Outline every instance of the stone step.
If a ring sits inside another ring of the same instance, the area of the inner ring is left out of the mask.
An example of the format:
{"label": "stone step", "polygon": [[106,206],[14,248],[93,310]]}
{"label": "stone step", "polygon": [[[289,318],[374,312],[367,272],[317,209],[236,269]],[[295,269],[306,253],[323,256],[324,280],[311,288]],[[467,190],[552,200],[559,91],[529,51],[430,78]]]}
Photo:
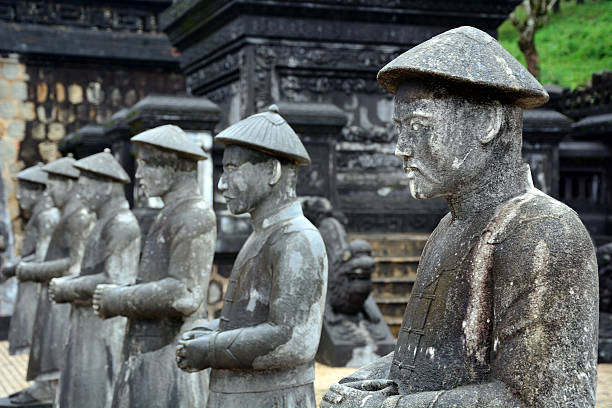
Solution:
{"label": "stone step", "polygon": [[416,276],[410,276],[406,277],[373,277],[372,279],[374,288],[372,293],[375,298],[386,298],[405,297],[409,295],[412,289]]}
{"label": "stone step", "polygon": [[403,297],[395,297],[391,298],[387,297],[373,297],[378,306],[386,321],[389,318],[397,318],[401,319],[403,317],[406,306],[408,302],[409,296]]}
{"label": "stone step", "polygon": [[400,330],[401,328],[402,321],[403,319],[401,318],[385,317],[385,320],[392,334],[395,338],[397,338]]}
{"label": "stone step", "polygon": [[416,277],[416,274],[419,260],[419,256],[396,256],[392,257],[374,257],[376,261],[376,268],[373,274],[373,277]]}
{"label": "stone step", "polygon": [[367,241],[371,244],[374,257],[407,256],[420,256],[429,234],[414,233],[398,234],[378,234],[349,234],[349,240],[359,239],[363,239]]}

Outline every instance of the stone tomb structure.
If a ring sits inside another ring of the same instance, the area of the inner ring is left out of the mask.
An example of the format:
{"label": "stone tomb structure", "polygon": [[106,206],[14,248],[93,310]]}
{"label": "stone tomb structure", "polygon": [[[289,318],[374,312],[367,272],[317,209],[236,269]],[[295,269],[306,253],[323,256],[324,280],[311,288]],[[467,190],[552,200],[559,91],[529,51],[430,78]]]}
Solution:
{"label": "stone tomb structure", "polygon": [[553,406],[560,405],[595,406],[597,363],[597,266],[593,245],[586,229],[574,211],[533,187],[528,166],[521,159],[522,109],[543,105],[549,97],[543,87],[489,35],[472,27],[461,27],[444,33],[402,54],[379,71],[378,80],[385,89],[396,95],[393,119],[399,135],[395,154],[403,160],[411,194],[418,199],[444,196],[451,210],[432,233],[424,250],[394,352],[333,385],[324,396],[323,407],[501,406]]}

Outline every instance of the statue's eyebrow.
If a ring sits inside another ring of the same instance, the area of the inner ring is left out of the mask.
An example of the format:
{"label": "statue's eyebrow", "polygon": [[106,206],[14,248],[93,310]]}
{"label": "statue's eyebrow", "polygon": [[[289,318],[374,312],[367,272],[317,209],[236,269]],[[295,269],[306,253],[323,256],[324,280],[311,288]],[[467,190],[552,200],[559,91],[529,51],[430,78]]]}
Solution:
{"label": "statue's eyebrow", "polygon": [[405,120],[415,118],[425,118],[429,119],[433,116],[431,113],[418,109],[411,111],[407,113],[399,117],[394,113],[392,117],[392,121],[396,123],[398,123]]}

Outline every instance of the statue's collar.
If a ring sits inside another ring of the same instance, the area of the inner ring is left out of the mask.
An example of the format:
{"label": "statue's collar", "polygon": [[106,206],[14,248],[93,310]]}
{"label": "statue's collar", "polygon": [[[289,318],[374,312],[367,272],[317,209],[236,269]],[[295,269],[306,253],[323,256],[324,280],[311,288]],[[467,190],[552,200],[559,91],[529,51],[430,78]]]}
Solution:
{"label": "statue's collar", "polygon": [[493,177],[475,188],[469,191],[464,192],[461,196],[453,197],[447,200],[453,219],[470,219],[480,214],[486,216],[487,211],[492,211],[501,204],[534,188],[531,176],[530,168],[528,164],[523,164],[516,169],[500,172],[499,177]]}
{"label": "statue's collar", "polygon": [[117,211],[121,209],[128,209],[129,205],[127,201],[122,195],[118,197],[113,197],[101,206],[97,219],[100,220],[104,219],[108,216]]}
{"label": "statue's collar", "polygon": [[301,206],[298,200],[292,200],[292,201],[280,207],[275,209],[273,213],[259,218],[252,218],[252,224],[253,228],[256,232],[265,230],[275,225],[283,222],[303,215]]}

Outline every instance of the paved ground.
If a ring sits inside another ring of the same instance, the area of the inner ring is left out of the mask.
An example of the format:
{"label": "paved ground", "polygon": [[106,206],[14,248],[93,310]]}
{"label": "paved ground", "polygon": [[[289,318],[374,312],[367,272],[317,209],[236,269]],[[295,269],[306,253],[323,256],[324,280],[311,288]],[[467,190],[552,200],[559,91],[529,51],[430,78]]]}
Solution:
{"label": "paved ground", "polygon": [[[24,381],[27,365],[27,355],[8,356],[8,342],[0,342],[0,397],[21,389],[28,384]],[[322,397],[323,393],[329,388],[330,384],[342,378],[355,370],[351,368],[331,368],[317,363],[315,369],[316,373],[315,390],[318,402]],[[612,364],[600,364],[598,371],[598,385],[597,396],[598,399],[597,408],[612,408]]]}

